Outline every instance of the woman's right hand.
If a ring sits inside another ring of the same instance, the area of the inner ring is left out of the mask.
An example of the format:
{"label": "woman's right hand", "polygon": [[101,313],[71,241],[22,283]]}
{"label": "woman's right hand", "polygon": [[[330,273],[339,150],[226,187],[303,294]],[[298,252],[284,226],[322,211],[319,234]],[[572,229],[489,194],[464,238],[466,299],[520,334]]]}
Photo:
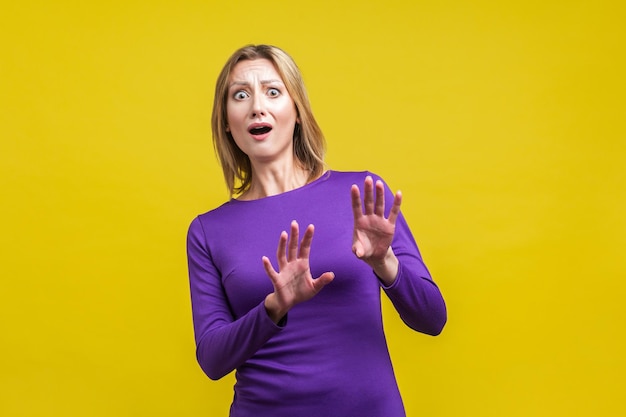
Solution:
{"label": "woman's right hand", "polygon": [[277,324],[294,305],[312,298],[326,285],[334,279],[334,273],[326,272],[316,279],[311,276],[309,264],[309,256],[314,230],[313,224],[308,226],[301,241],[298,246],[299,232],[299,224],[294,220],[291,224],[290,236],[284,230],[280,235],[277,252],[277,257],[279,272],[274,269],[269,259],[265,255],[262,259],[264,267],[274,287],[274,292],[268,295],[265,300],[265,307],[271,319]]}

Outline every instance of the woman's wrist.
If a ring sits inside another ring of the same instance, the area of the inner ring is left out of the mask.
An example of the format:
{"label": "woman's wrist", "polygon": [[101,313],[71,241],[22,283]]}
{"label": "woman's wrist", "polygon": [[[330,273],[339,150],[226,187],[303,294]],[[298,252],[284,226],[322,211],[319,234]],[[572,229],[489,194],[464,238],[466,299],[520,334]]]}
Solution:
{"label": "woman's wrist", "polygon": [[372,265],[374,272],[385,285],[386,286],[390,286],[394,283],[398,273],[399,266],[399,262],[393,251],[390,246],[385,256],[381,262],[374,265]]}
{"label": "woman's wrist", "polygon": [[267,313],[270,318],[274,323],[278,324],[288,312],[288,308],[280,306],[276,297],[276,293],[271,293],[266,296],[264,303],[265,308]]}

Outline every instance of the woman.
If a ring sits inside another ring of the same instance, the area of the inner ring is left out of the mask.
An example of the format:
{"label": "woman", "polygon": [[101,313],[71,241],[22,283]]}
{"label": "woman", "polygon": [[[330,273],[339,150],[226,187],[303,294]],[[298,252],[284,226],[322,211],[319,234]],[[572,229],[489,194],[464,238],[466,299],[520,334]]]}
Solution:
{"label": "woman", "polygon": [[[379,292],[382,287],[406,324],[417,331],[433,335],[440,333],[446,321],[446,308],[440,292],[432,280],[400,210],[401,194],[391,195],[381,179],[371,173],[324,171],[324,138],[314,118],[298,67],[284,51],[269,45],[242,47],[231,56],[218,78],[212,120],[214,143],[232,199],[219,207],[192,220],[187,241],[193,316],[198,362],[210,379],[218,379],[236,369],[236,382],[230,416],[368,416],[393,417],[405,415],[384,336]],[[357,184],[363,184],[363,201]],[[276,263],[267,256],[276,252]],[[300,239],[301,225],[306,225]]]}

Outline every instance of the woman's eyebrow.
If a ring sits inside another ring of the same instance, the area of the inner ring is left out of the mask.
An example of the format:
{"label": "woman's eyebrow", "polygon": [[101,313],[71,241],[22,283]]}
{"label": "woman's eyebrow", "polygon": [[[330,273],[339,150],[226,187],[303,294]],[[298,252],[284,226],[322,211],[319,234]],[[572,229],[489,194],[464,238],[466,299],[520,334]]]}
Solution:
{"label": "woman's eyebrow", "polygon": [[[262,85],[277,83],[283,84],[283,82],[279,79],[270,79],[266,80],[261,80],[259,83]],[[229,85],[229,89],[230,88],[234,86],[248,86],[251,84],[247,81],[234,81]]]}
{"label": "woman's eyebrow", "polygon": [[263,85],[267,84],[278,83],[283,84],[282,80],[278,79],[270,79],[268,80],[262,80],[259,82]]}

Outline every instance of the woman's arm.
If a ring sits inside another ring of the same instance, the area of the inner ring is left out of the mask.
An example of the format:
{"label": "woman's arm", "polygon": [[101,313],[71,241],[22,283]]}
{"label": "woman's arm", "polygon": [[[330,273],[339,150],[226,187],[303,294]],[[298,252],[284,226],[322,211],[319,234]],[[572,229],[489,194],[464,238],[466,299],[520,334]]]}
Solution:
{"label": "woman's arm", "polygon": [[[438,288],[431,279],[430,274],[422,261],[419,251],[407,224],[400,211],[402,196],[399,192],[392,196],[381,179],[374,180],[369,174],[364,181],[363,202],[357,185],[352,186],[351,192],[354,220],[353,251],[357,257],[371,266],[396,309],[405,323],[413,329],[427,334],[436,335],[441,332],[447,319],[447,314],[444,300]],[[390,206],[384,202],[393,201]]]}
{"label": "woman's arm", "polygon": [[235,321],[221,282],[220,275],[212,260],[206,244],[206,240],[200,219],[196,217],[190,226],[187,238],[187,248],[193,319],[195,335],[197,360],[205,373],[212,379],[217,380],[231,372],[251,357],[273,336],[280,332],[282,328],[273,322],[268,315],[263,302]]}
{"label": "woman's arm", "polygon": [[398,261],[398,270],[395,281],[390,285],[386,285],[382,281],[382,287],[402,319],[408,326],[417,331],[434,336],[440,334],[444,327],[447,320],[447,312],[445,302],[439,289],[432,279],[429,272],[422,259],[419,251],[404,217],[400,214],[396,223],[396,231],[392,245],[392,249]]}

